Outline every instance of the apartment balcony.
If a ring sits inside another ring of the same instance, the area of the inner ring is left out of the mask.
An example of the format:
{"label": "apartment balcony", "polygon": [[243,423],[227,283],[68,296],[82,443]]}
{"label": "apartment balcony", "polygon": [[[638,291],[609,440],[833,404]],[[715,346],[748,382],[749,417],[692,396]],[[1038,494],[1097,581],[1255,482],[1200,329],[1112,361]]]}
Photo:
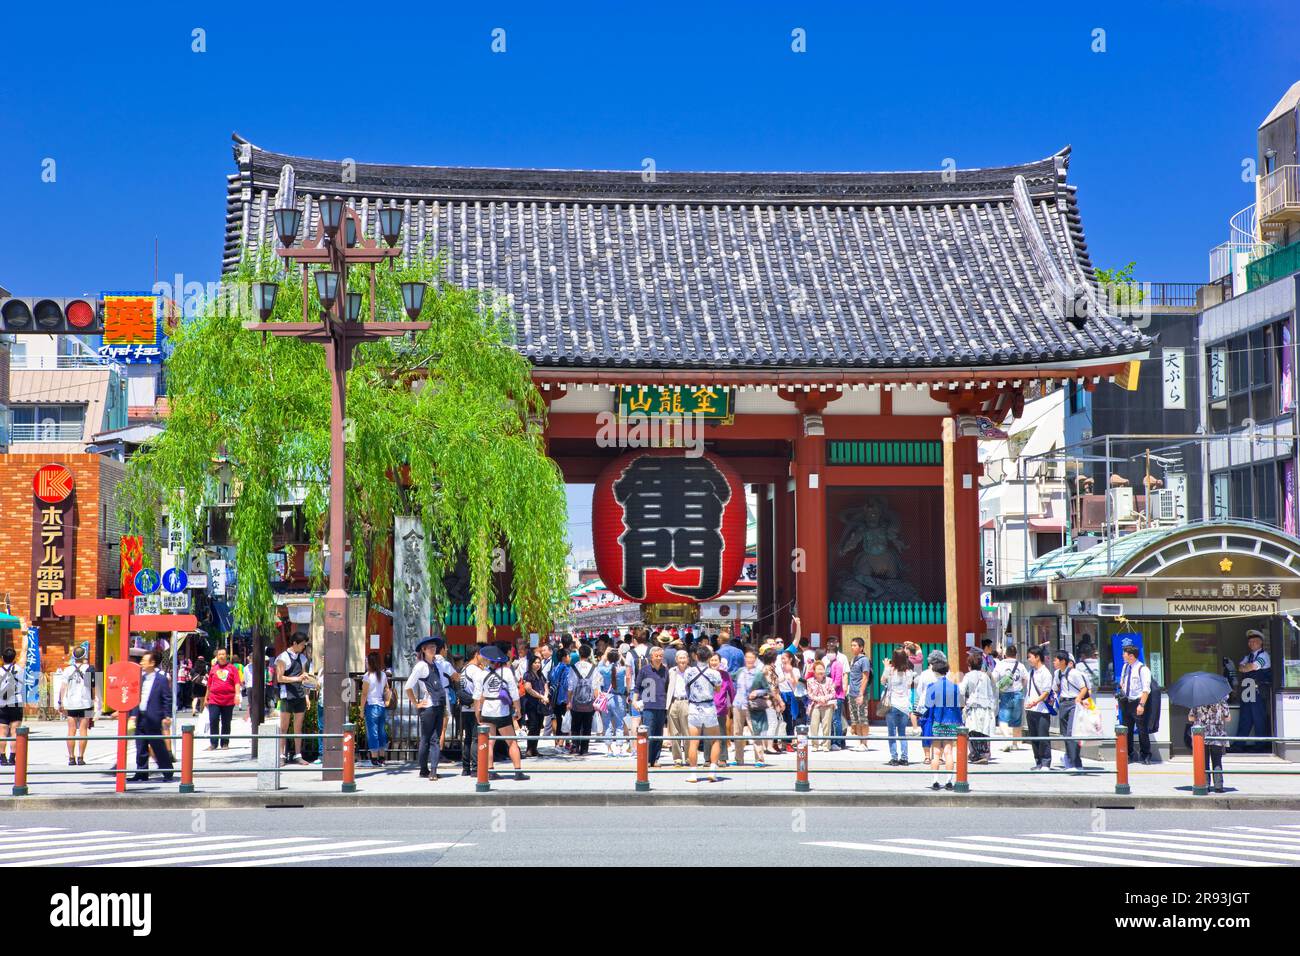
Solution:
{"label": "apartment balcony", "polygon": [[107,367],[104,361],[95,356],[85,355],[11,355],[11,371],[71,370],[103,368]]}
{"label": "apartment balcony", "polygon": [[[1233,215],[1229,221],[1229,240],[1211,249],[1209,253],[1209,282],[1220,283],[1224,289],[1224,299],[1231,298],[1233,293],[1231,279],[1239,268],[1273,251],[1274,247],[1270,242],[1261,242],[1259,236],[1257,210],[1257,204],[1251,204]],[[1227,277],[1228,283],[1221,283]]]}
{"label": "apartment balcony", "polygon": [[1290,245],[1274,251],[1251,261],[1246,268],[1247,289],[1252,290],[1300,271],[1300,239]]}
{"label": "apartment balcony", "polygon": [[1260,236],[1265,242],[1277,242],[1285,232],[1289,223],[1300,222],[1300,164],[1280,167],[1258,180],[1257,216]]}
{"label": "apartment balcony", "polygon": [[75,422],[55,424],[14,424],[10,426],[10,437],[13,445],[25,443],[80,443],[84,441],[84,424]]}

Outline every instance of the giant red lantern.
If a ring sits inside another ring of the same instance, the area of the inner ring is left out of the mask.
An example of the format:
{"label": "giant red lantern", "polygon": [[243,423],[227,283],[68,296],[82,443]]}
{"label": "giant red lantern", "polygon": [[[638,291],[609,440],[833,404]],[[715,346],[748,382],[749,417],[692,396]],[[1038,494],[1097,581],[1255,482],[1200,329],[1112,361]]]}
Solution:
{"label": "giant red lantern", "polygon": [[601,474],[594,489],[592,531],[596,561],[604,586],[628,600],[646,603],[688,603],[712,600],[729,590],[741,573],[745,555],[747,515],[744,484],[726,461],[708,453],[690,458],[679,449],[654,449],[630,453],[611,463]]}

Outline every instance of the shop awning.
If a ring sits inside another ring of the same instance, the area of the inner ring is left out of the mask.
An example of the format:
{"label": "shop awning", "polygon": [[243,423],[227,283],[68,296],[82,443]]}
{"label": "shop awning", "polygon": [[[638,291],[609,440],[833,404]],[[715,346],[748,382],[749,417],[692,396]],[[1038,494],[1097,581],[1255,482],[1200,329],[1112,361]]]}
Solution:
{"label": "shop awning", "polygon": [[19,619],[11,615],[0,613],[0,630],[21,630],[21,625]]}

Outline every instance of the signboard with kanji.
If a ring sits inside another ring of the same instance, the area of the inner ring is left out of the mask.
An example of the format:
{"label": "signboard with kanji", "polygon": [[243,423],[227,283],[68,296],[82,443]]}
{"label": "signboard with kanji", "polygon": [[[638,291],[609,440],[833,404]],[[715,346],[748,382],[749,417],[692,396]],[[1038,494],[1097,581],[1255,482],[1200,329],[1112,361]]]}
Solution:
{"label": "signboard with kanji", "polygon": [[709,421],[730,424],[734,419],[734,395],[730,389],[714,386],[621,386],[618,391],[618,412],[620,417],[680,418],[697,416]]}
{"label": "signboard with kanji", "polygon": [[75,554],[74,479],[70,470],[62,464],[49,464],[38,469],[33,477],[33,501],[32,620],[37,621],[54,617],[53,606],[56,601],[73,596]]}
{"label": "signboard with kanji", "polygon": [[132,661],[121,660],[110,664],[107,669],[107,687],[104,700],[105,706],[117,712],[129,711],[139,705],[141,689],[141,667]]}
{"label": "signboard with kanji", "polygon": [[102,298],[104,330],[100,354],[125,364],[156,364],[162,362],[158,297],[141,293],[104,293]]}

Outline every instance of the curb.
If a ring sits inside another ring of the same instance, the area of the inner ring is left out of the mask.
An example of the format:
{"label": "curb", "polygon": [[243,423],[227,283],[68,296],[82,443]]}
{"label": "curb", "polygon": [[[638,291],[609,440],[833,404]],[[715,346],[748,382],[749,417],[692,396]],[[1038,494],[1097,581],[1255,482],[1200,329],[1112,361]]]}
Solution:
{"label": "curb", "polygon": [[0,802],[0,810],[15,812],[66,811],[315,808],[325,809],[388,808],[568,807],[611,808],[659,806],[781,808],[907,808],[920,807],[998,809],[1048,809],[1257,810],[1300,811],[1300,797],[1276,796],[1189,796],[1040,795],[1005,793],[930,794],[826,792],[813,791],[806,793],[787,792],[683,793],[656,791],[645,793],[562,791],[522,793],[495,791],[484,794],[427,794],[305,793],[297,795],[250,792],[222,794],[162,794],[156,795],[30,796]]}

